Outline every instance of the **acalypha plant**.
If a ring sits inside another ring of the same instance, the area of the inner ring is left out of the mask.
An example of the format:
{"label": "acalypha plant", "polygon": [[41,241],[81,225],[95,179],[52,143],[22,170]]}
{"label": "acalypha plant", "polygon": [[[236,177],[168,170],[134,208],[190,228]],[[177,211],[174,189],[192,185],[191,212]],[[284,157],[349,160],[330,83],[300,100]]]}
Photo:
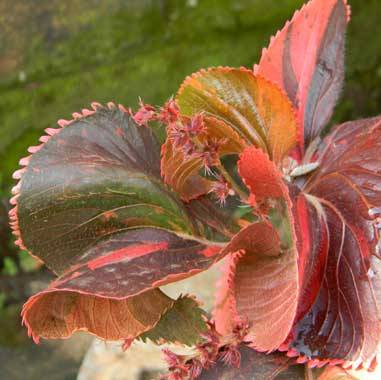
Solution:
{"label": "acalypha plant", "polygon": [[[254,69],[221,67],[202,70],[186,78],[176,95],[160,108],[141,103],[137,112],[112,103],[103,106],[97,103],[73,115],[73,120],[59,120],[57,129],[47,128],[40,145],[29,148],[30,155],[19,162],[24,167],[13,174],[19,181],[13,190],[11,224],[19,246],[41,261],[59,277],[46,289],[28,299],[22,310],[23,321],[34,340],[64,338],[79,330],[84,330],[105,340],[122,340],[126,349],[136,339],[183,344],[194,347],[194,355],[181,356],[167,350],[165,354],[171,371],[166,377],[173,379],[273,379],[289,367],[303,368],[303,374],[295,371],[286,378],[350,379],[376,369],[381,340],[381,116],[349,122],[334,127],[322,138],[343,85],[345,32],[351,13],[345,0],[311,0],[273,37]],[[203,272],[223,259],[224,265],[212,316],[207,315],[192,296],[168,297],[159,287]]]}

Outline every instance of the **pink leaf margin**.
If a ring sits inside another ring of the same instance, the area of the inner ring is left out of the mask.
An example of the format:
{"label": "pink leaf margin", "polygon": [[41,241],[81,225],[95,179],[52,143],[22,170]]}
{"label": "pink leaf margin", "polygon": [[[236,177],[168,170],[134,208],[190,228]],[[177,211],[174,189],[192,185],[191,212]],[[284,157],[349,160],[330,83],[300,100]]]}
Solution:
{"label": "pink leaf margin", "polygon": [[[85,108],[80,111],[82,112],[76,112],[72,113],[72,119],[67,120],[65,119],[59,119],[57,122],[58,128],[46,128],[44,133],[47,133],[39,138],[40,144],[36,146],[31,146],[27,149],[30,155],[20,159],[18,164],[23,168],[16,170],[13,174],[13,179],[17,181],[15,186],[11,190],[12,196],[10,200],[10,203],[12,207],[8,214],[9,216],[9,222],[12,232],[15,237],[15,245],[19,247],[22,250],[28,251],[29,254],[39,262],[44,263],[41,259],[28,250],[23,241],[19,225],[18,210],[18,199],[20,195],[23,174],[25,173],[29,164],[33,154],[41,150],[45,144],[49,141],[51,137],[59,133],[61,129],[68,126],[74,122],[92,115],[96,112],[98,108],[103,108],[104,106],[97,102],[91,102],[91,109]],[[116,105],[114,102],[108,102],[106,107],[111,110],[118,109],[123,112],[133,116],[131,109],[127,109],[121,104]]]}

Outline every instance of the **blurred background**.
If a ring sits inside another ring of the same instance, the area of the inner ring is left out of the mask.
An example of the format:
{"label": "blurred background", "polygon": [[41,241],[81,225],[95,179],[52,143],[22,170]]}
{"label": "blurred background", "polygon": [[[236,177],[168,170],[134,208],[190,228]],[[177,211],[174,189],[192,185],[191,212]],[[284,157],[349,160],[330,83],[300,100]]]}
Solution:
{"label": "blurred background", "polygon": [[[45,128],[53,126],[59,118],[70,118],[70,114],[88,106],[92,101],[105,102],[112,101],[136,108],[139,95],[146,102],[159,105],[174,94],[185,76],[203,67],[223,65],[251,67],[258,60],[262,48],[268,44],[269,39],[302,4],[301,0],[22,0],[0,0],[0,358],[1,378],[7,380],[37,380],[44,376],[52,380],[76,379],[84,355],[90,343],[90,338],[80,335],[66,342],[48,343],[35,347],[27,337],[25,329],[20,328],[20,308],[26,297],[43,287],[50,279],[49,275],[24,252],[17,252],[8,225],[7,215],[10,190],[13,185],[12,174],[17,168],[19,159],[26,155],[27,146],[35,145]],[[379,0],[351,0],[353,19],[349,26],[347,41],[346,83],[334,119],[334,123],[381,113],[381,4]],[[130,379],[121,369],[117,375],[102,375],[101,380]],[[138,379],[148,378],[143,370],[133,375]]]}

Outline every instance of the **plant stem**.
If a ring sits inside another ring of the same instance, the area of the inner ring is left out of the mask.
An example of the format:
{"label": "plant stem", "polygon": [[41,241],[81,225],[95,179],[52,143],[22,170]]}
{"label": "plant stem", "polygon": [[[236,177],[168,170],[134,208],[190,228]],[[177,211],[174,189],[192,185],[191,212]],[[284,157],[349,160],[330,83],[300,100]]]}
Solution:
{"label": "plant stem", "polygon": [[220,162],[219,164],[217,167],[217,168],[226,181],[237,194],[238,194],[242,201],[247,202],[248,197],[247,197],[246,193],[241,190],[239,186],[230,175],[222,165]]}
{"label": "plant stem", "polygon": [[305,366],[305,380],[314,380],[314,375],[313,377],[312,369],[306,365]]}

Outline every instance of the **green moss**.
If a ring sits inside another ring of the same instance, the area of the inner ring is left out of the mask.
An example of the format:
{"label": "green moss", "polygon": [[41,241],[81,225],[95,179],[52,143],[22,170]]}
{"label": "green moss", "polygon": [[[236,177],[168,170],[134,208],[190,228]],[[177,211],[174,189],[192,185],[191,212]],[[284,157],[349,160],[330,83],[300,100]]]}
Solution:
{"label": "green moss", "polygon": [[12,305],[7,307],[2,307],[0,315],[0,346],[6,347],[10,347],[19,346],[25,344],[28,338],[27,337],[24,330],[21,326],[20,316],[21,306],[19,305]]}
{"label": "green moss", "polygon": [[16,266],[15,262],[8,257],[4,257],[4,263],[3,261],[4,267],[2,271],[2,274],[12,276],[16,275],[18,272],[17,266]]}
{"label": "green moss", "polygon": [[4,307],[6,298],[6,295],[2,292],[0,292],[0,313],[1,311]]}

